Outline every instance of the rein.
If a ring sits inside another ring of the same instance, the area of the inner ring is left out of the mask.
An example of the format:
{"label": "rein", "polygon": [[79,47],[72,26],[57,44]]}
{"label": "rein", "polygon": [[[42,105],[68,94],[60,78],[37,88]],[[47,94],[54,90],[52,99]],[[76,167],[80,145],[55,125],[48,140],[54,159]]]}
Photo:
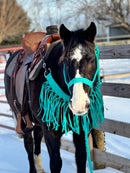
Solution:
{"label": "rein", "polygon": [[[82,127],[85,134],[85,139],[87,155],[88,160],[90,169],[90,172],[93,173],[93,171],[91,163],[89,146],[88,139],[88,135],[92,129],[93,128],[99,127],[99,123],[100,123],[105,120],[104,119],[104,108],[102,96],[100,90],[101,80],[100,82],[99,65],[99,50],[97,46],[95,46],[95,53],[97,64],[97,68],[94,76],[92,81],[86,78],[81,77],[75,78],[73,78],[68,84],[67,82],[65,74],[65,67],[64,65],[63,71],[64,79],[68,89],[74,84],[77,83],[83,83],[89,86],[90,86],[91,90],[90,97],[90,108],[89,113],[91,114],[86,114],[82,116],[73,115],[73,114],[69,108],[69,104],[70,96],[65,93],[59,86],[53,78],[51,72],[47,68],[45,63],[44,56],[42,56],[43,62],[43,67],[45,70],[45,76],[47,80],[43,84],[41,90],[39,101],[40,107],[40,112],[38,113],[38,117],[41,113],[43,109],[43,112],[42,121],[47,123],[48,128],[51,126],[53,130],[57,131],[60,126],[62,130],[66,135],[69,130],[71,130],[79,135],[80,133],[80,121]],[[97,86],[93,87],[96,77],[98,77]]]}

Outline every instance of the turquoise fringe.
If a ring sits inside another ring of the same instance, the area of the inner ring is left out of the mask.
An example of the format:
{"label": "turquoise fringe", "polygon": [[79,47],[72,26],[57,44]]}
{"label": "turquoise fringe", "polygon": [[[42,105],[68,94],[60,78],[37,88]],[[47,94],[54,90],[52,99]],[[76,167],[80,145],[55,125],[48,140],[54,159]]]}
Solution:
{"label": "turquoise fringe", "polygon": [[[57,131],[59,127],[62,127],[62,130],[66,135],[70,129],[71,130],[76,133],[80,135],[80,127],[79,122],[81,119],[81,123],[85,134],[86,148],[88,161],[89,163],[90,172],[93,173],[93,171],[91,163],[89,146],[88,139],[88,135],[92,129],[98,127],[99,129],[99,125],[103,120],[104,122],[104,108],[103,101],[100,89],[100,82],[99,69],[99,65],[97,65],[97,70],[96,75],[98,75],[98,83],[96,87],[95,88],[91,87],[90,102],[90,115],[92,120],[92,124],[91,125],[90,120],[88,114],[81,116],[75,115],[74,114],[72,119],[72,113],[69,108],[69,104],[70,96],[69,96],[63,91],[62,90],[55,81],[50,73],[46,76],[47,80],[48,81],[44,82],[42,86],[39,100],[40,104],[40,111],[38,115],[38,117],[43,109],[43,112],[42,121],[47,123],[48,129],[50,126],[55,130]],[[97,59],[98,57],[97,53],[96,55],[97,48],[96,46],[95,54]],[[96,78],[96,76],[93,77]]]}
{"label": "turquoise fringe", "polygon": [[[99,125],[103,120],[104,122],[104,109],[102,96],[100,90],[100,86],[97,86],[92,90],[90,98],[90,115],[92,120],[92,124],[91,125],[90,120],[88,114],[81,116],[79,116],[73,115],[73,120],[71,119],[69,106],[68,102],[69,96],[67,96],[64,92],[66,100],[66,101],[60,96],[64,96],[61,93],[64,91],[60,91],[60,95],[59,95],[55,93],[59,93],[55,90],[59,89],[55,86],[54,88],[54,82],[53,84],[53,88],[51,87],[50,82],[52,77],[50,74],[49,81],[44,82],[41,89],[40,98],[40,109],[41,111],[43,110],[44,112],[42,117],[42,121],[46,123],[49,128],[51,125],[54,130],[58,130],[59,129],[61,123],[62,131],[66,134],[71,128],[72,130],[72,131],[78,134],[80,134],[80,130],[79,121],[81,119],[83,129],[85,133],[86,148],[87,152],[87,156],[91,173],[93,172],[91,163],[89,146],[88,141],[88,135],[92,129],[93,128],[99,127]],[[41,112],[39,112],[39,116],[40,114]]]}

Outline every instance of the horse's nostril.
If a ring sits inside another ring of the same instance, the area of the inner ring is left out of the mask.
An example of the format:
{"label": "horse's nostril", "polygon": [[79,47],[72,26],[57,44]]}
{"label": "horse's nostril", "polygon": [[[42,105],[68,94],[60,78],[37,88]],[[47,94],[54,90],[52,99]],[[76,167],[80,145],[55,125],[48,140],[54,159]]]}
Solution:
{"label": "horse's nostril", "polygon": [[71,98],[69,102],[70,104],[72,107],[72,100]]}
{"label": "horse's nostril", "polygon": [[87,102],[86,104],[86,108],[89,108],[90,107],[90,103]]}

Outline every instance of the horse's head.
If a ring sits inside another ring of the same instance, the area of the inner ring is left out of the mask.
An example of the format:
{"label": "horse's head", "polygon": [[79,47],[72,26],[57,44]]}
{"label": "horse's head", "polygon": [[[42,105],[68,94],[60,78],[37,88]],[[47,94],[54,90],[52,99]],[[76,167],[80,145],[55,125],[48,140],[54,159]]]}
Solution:
{"label": "horse's head", "polygon": [[[80,30],[73,32],[69,31],[64,25],[61,25],[60,30],[60,35],[64,45],[64,51],[62,59],[63,60],[64,68],[64,77],[67,84],[68,82],[68,89],[70,90],[71,96],[69,106],[73,113],[77,115],[82,115],[87,114],[90,106],[90,100],[89,98],[91,90],[91,85],[90,87],[89,81],[92,81],[96,71],[96,67],[95,48],[94,41],[96,34],[96,27],[94,23],[92,22],[89,27],[85,30]],[[83,79],[88,79],[88,83],[83,81],[85,80]]]}

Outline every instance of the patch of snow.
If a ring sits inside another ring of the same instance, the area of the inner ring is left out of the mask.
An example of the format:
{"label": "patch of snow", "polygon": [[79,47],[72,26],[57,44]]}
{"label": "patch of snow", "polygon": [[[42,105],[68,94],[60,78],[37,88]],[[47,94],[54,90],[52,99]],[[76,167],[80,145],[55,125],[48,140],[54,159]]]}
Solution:
{"label": "patch of snow", "polygon": [[[19,139],[14,131],[7,130],[4,131],[6,132],[2,134],[0,133],[0,173],[18,173],[29,172],[29,167],[27,158],[27,154],[24,147],[23,140],[24,139]],[[61,155],[63,163],[61,173],[75,173],[76,171],[75,158],[74,154],[71,153],[63,150],[61,150]],[[41,152],[42,158],[42,164],[46,173],[50,173],[49,162],[49,156],[47,150],[47,149],[44,143],[43,142],[41,148],[42,148]],[[123,173],[123,172],[110,168],[104,168],[106,169],[92,171],[95,173]],[[88,164],[87,163],[86,172],[89,172]],[[4,129],[0,128],[0,132]]]}

